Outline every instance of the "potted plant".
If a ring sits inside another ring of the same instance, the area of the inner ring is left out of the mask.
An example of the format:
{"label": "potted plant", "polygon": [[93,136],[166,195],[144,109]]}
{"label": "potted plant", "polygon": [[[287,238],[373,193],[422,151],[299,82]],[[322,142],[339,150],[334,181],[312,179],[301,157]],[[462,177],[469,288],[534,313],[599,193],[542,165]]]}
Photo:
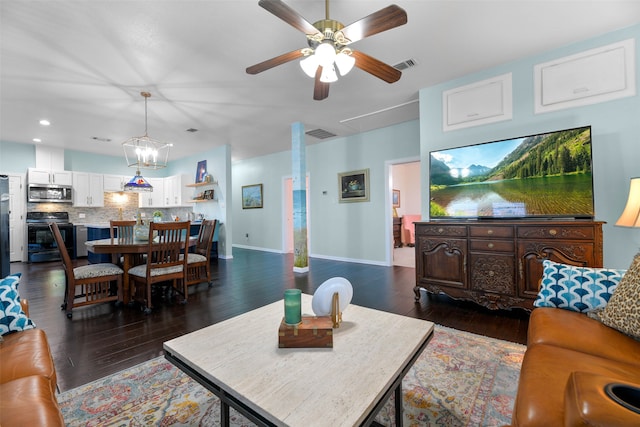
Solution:
{"label": "potted plant", "polygon": [[161,211],[154,211],[153,214],[153,221],[156,222],[162,222],[163,215]]}

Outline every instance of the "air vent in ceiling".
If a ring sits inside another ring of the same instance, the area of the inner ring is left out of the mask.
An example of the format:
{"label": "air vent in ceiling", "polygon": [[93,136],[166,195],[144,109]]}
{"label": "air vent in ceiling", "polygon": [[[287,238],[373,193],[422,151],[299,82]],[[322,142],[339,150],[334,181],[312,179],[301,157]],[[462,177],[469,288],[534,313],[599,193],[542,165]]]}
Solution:
{"label": "air vent in ceiling", "polygon": [[190,128],[185,131],[193,133],[198,132],[198,129],[192,128]]}
{"label": "air vent in ceiling", "polygon": [[322,129],[316,129],[305,132],[307,136],[308,135],[319,139],[325,139],[329,138],[334,137],[337,135],[335,134],[330,132]]}
{"label": "air vent in ceiling", "polygon": [[417,62],[413,59],[409,59],[394,65],[393,67],[401,71],[412,67],[417,66]]}

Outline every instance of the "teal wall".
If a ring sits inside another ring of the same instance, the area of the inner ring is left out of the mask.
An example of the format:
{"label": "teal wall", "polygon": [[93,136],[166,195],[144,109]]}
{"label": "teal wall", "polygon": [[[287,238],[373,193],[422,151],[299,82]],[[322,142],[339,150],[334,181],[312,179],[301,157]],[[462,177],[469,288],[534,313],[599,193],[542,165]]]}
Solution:
{"label": "teal wall", "polygon": [[[638,86],[637,77],[640,66],[640,24],[629,28],[586,41],[490,69],[436,86],[425,88],[420,91],[420,124],[422,171],[422,200],[428,201],[428,157],[431,150],[440,149],[586,125],[592,125],[592,148],[596,219],[608,222],[604,227],[604,262],[606,267],[627,268],[640,245],[640,230],[632,230],[613,226],[625,205],[630,177],[640,176],[640,96],[634,96],[593,105],[579,107],[541,114],[534,114],[534,65],[616,42],[631,38],[636,38],[636,86]],[[509,72],[513,74],[513,120],[446,132],[442,131],[442,92],[446,90],[503,74]],[[424,218],[428,217],[428,204],[424,202],[422,213]]]}
{"label": "teal wall", "polygon": [[[419,124],[417,120],[381,129],[310,145],[306,149],[306,167],[309,178],[309,256],[371,263],[385,265],[388,231],[384,224],[386,207],[385,163],[389,160],[419,156]],[[292,161],[291,150],[266,156],[235,162],[232,168],[233,191],[235,203],[233,207],[234,227],[234,244],[279,252],[283,250],[284,179],[292,175]],[[369,168],[370,184],[370,202],[338,203],[338,173]],[[243,209],[240,203],[241,185],[263,184],[264,209]]]}
{"label": "teal wall", "polygon": [[35,167],[35,146],[31,144],[23,144],[0,141],[0,172],[5,173],[11,173],[26,174],[29,167]]}

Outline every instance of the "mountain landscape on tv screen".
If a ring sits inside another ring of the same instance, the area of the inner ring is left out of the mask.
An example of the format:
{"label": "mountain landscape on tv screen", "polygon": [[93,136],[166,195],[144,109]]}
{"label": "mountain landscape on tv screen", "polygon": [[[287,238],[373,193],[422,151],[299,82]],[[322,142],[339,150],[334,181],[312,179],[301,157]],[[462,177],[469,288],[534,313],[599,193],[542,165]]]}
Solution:
{"label": "mountain landscape on tv screen", "polygon": [[[431,153],[430,169],[431,217],[471,217],[518,216],[593,216],[593,203],[591,169],[591,127],[579,128],[471,146]],[[498,205],[502,207],[511,205],[514,209],[496,212],[494,208]],[[499,160],[495,160],[495,154],[507,151]],[[473,163],[463,164],[466,157],[473,158]]]}

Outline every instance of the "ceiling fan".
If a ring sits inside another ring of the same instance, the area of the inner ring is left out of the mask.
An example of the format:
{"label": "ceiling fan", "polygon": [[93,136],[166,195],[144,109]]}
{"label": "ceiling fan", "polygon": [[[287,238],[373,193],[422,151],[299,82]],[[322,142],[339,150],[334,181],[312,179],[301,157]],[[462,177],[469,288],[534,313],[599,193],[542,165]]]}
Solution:
{"label": "ceiling fan", "polygon": [[305,34],[309,47],[295,50],[251,66],[246,69],[247,74],[257,74],[282,64],[304,57],[300,64],[306,74],[315,79],[313,100],[322,100],[328,97],[330,83],[338,79],[338,73],[343,77],[355,66],[389,83],[394,83],[400,79],[402,72],[364,53],[351,49],[348,45],[381,32],[406,24],[407,16],[405,10],[396,5],[390,5],[347,26],[335,20],[329,18],[329,0],[325,0],[326,18],[312,24],[280,0],[260,0],[259,5],[274,15]]}

